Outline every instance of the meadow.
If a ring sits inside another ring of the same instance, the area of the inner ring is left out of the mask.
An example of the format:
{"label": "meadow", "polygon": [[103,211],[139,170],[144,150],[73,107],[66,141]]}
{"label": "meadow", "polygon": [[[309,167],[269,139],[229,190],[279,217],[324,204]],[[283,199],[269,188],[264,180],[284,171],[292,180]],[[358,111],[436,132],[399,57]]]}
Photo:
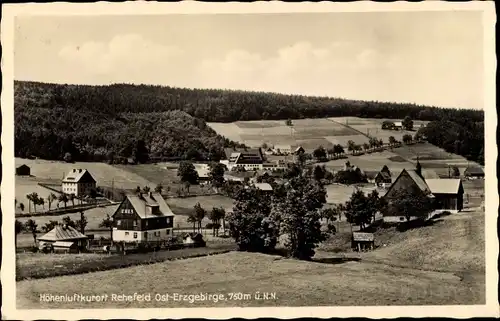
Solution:
{"label": "meadow", "polygon": [[31,169],[31,174],[36,181],[44,181],[51,180],[60,183],[66,174],[68,174],[72,169],[77,168],[85,169],[89,170],[92,175],[97,182],[97,186],[104,186],[122,189],[135,189],[136,186],[141,186],[152,185],[149,181],[140,176],[105,163],[87,162],[68,163],[59,161],[52,161],[37,159],[34,160],[17,158],[15,160],[16,167],[26,163]]}
{"label": "meadow", "polygon": [[[377,236],[378,249],[370,253],[337,253],[326,245],[320,248],[313,262],[298,261],[277,256],[256,253],[236,252],[177,261],[172,261],[137,267],[79,275],[55,277],[47,279],[21,281],[17,283],[17,303],[19,308],[72,308],[89,307],[89,303],[45,303],[39,301],[39,294],[51,289],[51,294],[79,293],[86,294],[127,293],[151,293],[153,299],[149,302],[122,302],[92,303],[91,307],[133,308],[263,306],[291,306],[416,305],[485,304],[484,249],[484,213],[461,219],[443,219],[429,226],[404,232],[383,229]],[[239,293],[252,294],[248,300],[224,300],[217,302],[161,302],[154,299],[155,294],[176,292],[185,294],[210,293]],[[257,300],[254,295],[258,291],[276,294],[274,300]],[[341,237],[333,236],[334,240]]]}

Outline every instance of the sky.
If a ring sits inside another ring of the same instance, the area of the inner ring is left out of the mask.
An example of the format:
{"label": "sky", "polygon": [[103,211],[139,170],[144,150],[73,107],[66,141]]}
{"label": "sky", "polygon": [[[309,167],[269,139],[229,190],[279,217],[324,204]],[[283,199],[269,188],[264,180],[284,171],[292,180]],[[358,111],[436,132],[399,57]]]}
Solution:
{"label": "sky", "polygon": [[352,99],[415,103],[443,107],[484,109],[483,72],[483,29],[481,12],[467,11],[437,11],[433,12],[379,12],[256,14],[189,14],[117,16],[18,16],[15,21],[14,58],[15,79],[47,82],[81,84],[140,83],[193,88],[221,88],[347,98]]}

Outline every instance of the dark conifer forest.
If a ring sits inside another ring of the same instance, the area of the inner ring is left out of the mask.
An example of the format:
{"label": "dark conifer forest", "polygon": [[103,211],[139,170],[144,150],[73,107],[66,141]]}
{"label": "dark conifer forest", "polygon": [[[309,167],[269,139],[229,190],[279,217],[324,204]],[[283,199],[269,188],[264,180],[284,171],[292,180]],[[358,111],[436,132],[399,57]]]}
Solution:
{"label": "dark conifer forest", "polygon": [[351,116],[370,118],[382,118],[401,119],[407,116],[416,119],[433,121],[425,131],[428,141],[447,150],[480,162],[484,162],[484,111],[457,109],[448,109],[411,104],[402,104],[373,101],[359,101],[335,98],[212,89],[191,89],[144,85],[117,84],[106,86],[66,85],[16,81],[15,86],[15,157],[37,157],[50,160],[97,161],[121,162],[129,157],[140,163],[158,159],[216,160],[223,157],[223,147],[241,146],[224,138],[207,126],[206,122],[228,122],[266,119],[270,120]]}

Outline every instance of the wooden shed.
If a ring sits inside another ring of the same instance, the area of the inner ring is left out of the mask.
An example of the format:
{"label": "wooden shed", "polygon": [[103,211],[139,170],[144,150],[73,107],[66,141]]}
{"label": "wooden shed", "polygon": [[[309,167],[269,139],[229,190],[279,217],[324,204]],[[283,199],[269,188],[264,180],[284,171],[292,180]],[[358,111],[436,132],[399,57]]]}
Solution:
{"label": "wooden shed", "polygon": [[369,250],[373,250],[375,246],[374,245],[374,234],[372,233],[360,232],[353,232],[352,237],[352,249],[355,250],[359,252]]}
{"label": "wooden shed", "polygon": [[30,167],[24,164],[16,168],[16,175],[21,176],[29,176],[31,175],[30,171]]}

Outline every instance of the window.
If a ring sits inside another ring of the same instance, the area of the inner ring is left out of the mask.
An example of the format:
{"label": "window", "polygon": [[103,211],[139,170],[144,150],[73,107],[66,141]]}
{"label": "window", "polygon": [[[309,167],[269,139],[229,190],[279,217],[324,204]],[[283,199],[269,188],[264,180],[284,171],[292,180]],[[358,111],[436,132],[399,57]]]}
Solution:
{"label": "window", "polygon": [[166,235],[170,235],[170,231],[168,228],[166,231]]}
{"label": "window", "polygon": [[400,221],[404,221],[406,219],[404,217],[400,217]]}
{"label": "window", "polygon": [[137,227],[137,223],[138,225],[137,220],[134,220],[133,222],[133,226],[136,227]]}
{"label": "window", "polygon": [[125,232],[125,236],[128,236],[129,234],[129,232]]}
{"label": "window", "polygon": [[121,225],[121,220],[117,220],[117,225]]}
{"label": "window", "polygon": [[166,219],[166,223],[169,224],[170,224],[170,218],[167,217]]}
{"label": "window", "polygon": [[135,240],[137,237],[137,232],[134,232],[133,236]]}

